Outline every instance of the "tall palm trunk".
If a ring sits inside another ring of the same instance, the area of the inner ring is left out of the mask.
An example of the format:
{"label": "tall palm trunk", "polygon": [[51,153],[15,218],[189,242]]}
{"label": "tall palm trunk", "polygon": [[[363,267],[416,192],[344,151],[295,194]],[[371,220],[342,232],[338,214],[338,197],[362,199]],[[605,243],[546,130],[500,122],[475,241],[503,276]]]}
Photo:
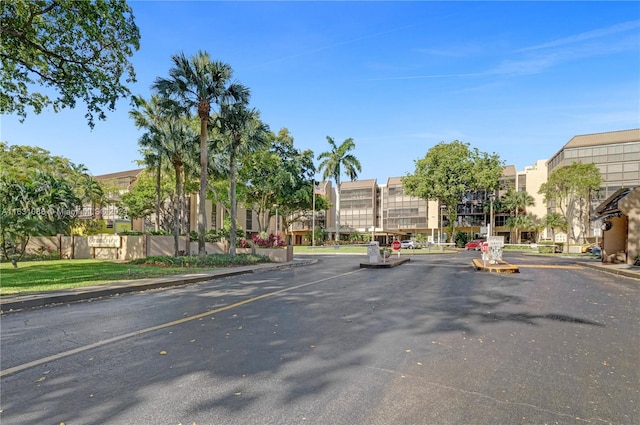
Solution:
{"label": "tall palm trunk", "polygon": [[337,190],[336,206],[335,219],[335,240],[337,243],[340,239],[340,200],[341,196],[340,187],[340,179],[339,177],[334,180],[336,180]]}
{"label": "tall palm trunk", "polygon": [[160,221],[161,201],[162,203],[161,194],[161,160],[159,155],[158,157],[158,161],[156,165],[156,173],[155,177],[156,179],[155,187],[156,193],[156,204],[155,209],[156,217],[155,224],[154,228],[157,233],[160,227]]}
{"label": "tall palm trunk", "polygon": [[174,163],[174,167],[176,182],[176,201],[174,205],[174,256],[179,256],[179,242],[180,230],[182,218],[182,198],[183,196],[182,191],[182,187],[183,163],[175,161]]}
{"label": "tall palm trunk", "polygon": [[236,220],[237,214],[236,191],[236,187],[237,149],[241,142],[240,137],[237,137],[232,147],[232,151],[230,159],[230,207],[231,224],[230,225],[230,255],[236,255],[236,241],[237,225]]}
{"label": "tall palm trunk", "polygon": [[198,105],[198,113],[200,120],[200,164],[201,168],[200,177],[200,184],[198,202],[198,254],[201,258],[206,255],[205,243],[206,221],[206,192],[208,172],[208,157],[207,128],[210,110],[210,105],[208,101],[201,101]]}

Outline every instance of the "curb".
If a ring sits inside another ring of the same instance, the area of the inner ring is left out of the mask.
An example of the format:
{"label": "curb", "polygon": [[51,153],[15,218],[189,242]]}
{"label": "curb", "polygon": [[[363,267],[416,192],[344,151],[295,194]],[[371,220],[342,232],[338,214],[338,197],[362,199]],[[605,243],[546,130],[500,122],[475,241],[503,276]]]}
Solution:
{"label": "curb", "polygon": [[317,263],[318,259],[300,260],[283,263],[240,267],[220,270],[208,273],[188,274],[117,282],[109,284],[85,287],[48,293],[8,296],[0,297],[0,313],[2,314],[25,309],[41,307],[52,304],[63,304],[90,299],[94,299],[128,293],[182,286],[229,277],[252,273],[258,273],[309,265]]}
{"label": "curb", "polygon": [[360,263],[360,268],[368,268],[375,269],[390,268],[395,267],[402,264],[410,261],[410,258],[404,258],[395,260],[387,261],[383,263]]}
{"label": "curb", "polygon": [[640,271],[635,271],[603,265],[599,263],[600,264],[592,264],[585,262],[579,262],[578,265],[611,274],[636,279],[640,279]]}

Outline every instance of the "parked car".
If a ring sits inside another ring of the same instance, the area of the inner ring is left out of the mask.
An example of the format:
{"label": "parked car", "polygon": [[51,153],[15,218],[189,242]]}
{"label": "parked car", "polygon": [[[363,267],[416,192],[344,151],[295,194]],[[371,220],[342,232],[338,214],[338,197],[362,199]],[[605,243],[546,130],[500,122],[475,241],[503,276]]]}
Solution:
{"label": "parked car", "polygon": [[594,243],[586,245],[581,246],[581,252],[584,253],[598,254],[598,256],[601,252],[601,242],[599,243]]}
{"label": "parked car", "polygon": [[402,240],[401,243],[401,248],[404,249],[416,249],[420,247],[416,241],[410,240]]}
{"label": "parked car", "polygon": [[476,239],[470,241],[465,244],[465,250],[476,250],[476,251],[481,249],[481,244],[485,241],[481,239]]}

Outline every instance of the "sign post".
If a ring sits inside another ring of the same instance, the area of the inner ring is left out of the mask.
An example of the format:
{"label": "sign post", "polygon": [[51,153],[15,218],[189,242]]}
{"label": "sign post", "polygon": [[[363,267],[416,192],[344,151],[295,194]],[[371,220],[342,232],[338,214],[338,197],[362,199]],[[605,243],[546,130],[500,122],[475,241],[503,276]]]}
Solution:
{"label": "sign post", "polygon": [[400,256],[401,244],[401,242],[397,240],[396,240],[392,242],[392,249],[398,253],[398,257]]}

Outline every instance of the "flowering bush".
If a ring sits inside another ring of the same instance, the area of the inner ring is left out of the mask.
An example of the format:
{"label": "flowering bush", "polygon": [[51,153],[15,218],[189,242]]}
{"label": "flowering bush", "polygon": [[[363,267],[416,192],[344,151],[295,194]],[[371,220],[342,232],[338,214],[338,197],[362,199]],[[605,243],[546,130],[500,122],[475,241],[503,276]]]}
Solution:
{"label": "flowering bush", "polygon": [[258,235],[254,235],[252,239],[254,243],[257,247],[265,248],[276,247],[285,247],[286,243],[281,240],[281,235],[275,235],[271,232],[265,239],[264,234]]}

